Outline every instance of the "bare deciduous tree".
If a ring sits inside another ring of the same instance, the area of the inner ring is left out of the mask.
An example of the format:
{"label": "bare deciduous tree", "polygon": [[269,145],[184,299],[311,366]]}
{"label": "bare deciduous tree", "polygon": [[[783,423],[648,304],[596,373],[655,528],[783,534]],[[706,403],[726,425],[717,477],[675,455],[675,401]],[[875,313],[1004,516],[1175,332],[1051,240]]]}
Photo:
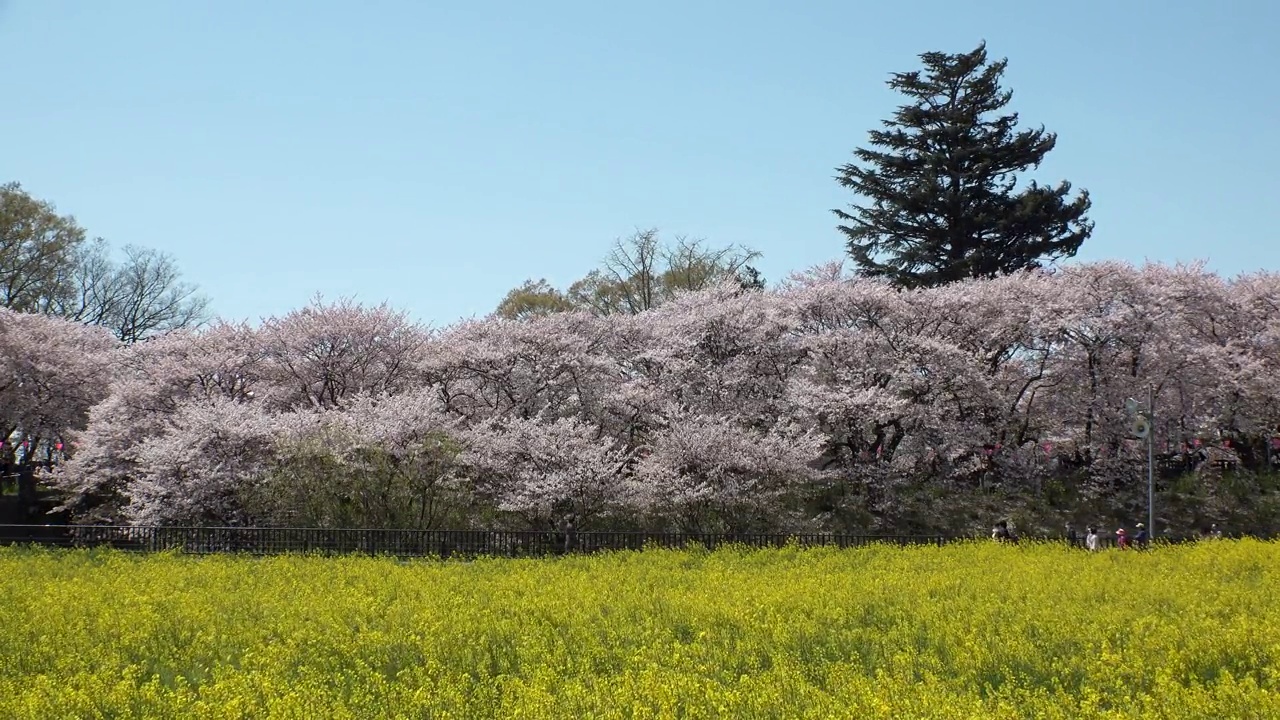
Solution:
{"label": "bare deciduous tree", "polygon": [[115,271],[107,294],[113,306],[103,324],[111,329],[121,341],[128,343],[136,342],[154,334],[171,330],[197,327],[207,321],[209,314],[209,301],[191,284],[182,281],[180,273],[172,257],[155,249],[124,246],[125,260]]}

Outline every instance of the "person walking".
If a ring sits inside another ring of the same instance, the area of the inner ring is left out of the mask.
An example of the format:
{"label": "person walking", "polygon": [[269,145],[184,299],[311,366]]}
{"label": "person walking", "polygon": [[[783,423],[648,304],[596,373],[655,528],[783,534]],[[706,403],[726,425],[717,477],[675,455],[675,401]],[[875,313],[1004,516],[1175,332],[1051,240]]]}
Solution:
{"label": "person walking", "polygon": [[1138,532],[1134,539],[1134,544],[1137,549],[1142,550],[1148,549],[1149,545],[1149,536],[1144,524],[1140,522],[1136,525]]}
{"label": "person walking", "polygon": [[1076,531],[1072,525],[1068,523],[1066,526],[1066,538],[1069,546],[1074,547],[1078,545],[1078,541],[1079,539]]}
{"label": "person walking", "polygon": [[1116,537],[1117,547],[1122,550],[1130,548],[1130,542],[1124,529],[1125,528],[1121,528],[1116,531]]}
{"label": "person walking", "polygon": [[1099,549],[1099,537],[1094,526],[1088,526],[1085,538],[1085,546],[1088,551],[1095,552]]}

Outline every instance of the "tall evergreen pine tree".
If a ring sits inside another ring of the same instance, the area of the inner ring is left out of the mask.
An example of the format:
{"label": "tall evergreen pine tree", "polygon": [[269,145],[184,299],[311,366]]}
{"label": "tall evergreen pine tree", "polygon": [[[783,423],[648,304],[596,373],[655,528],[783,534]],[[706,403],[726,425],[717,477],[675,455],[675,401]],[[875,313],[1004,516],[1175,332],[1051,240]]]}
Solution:
{"label": "tall evergreen pine tree", "polygon": [[1017,173],[1037,166],[1056,144],[1056,135],[1040,129],[1016,130],[1017,113],[1000,114],[1013,95],[999,85],[1008,60],[988,63],[985,42],[968,54],[922,53],[924,70],[893,74],[887,85],[910,98],[881,129],[869,132],[872,149],[858,148],[854,154],[861,163],[839,167],[837,181],[863,198],[848,211],[832,210],[843,223],[839,228],[848,238],[848,251],[862,275],[887,277],[901,287],[934,286],[971,277],[989,277],[1040,266],[1042,260],[1072,257],[1094,228],[1086,216],[1091,204],[1086,190],[1069,200],[1071,184],[1063,180],[1056,188],[1031,183],[1016,192]]}

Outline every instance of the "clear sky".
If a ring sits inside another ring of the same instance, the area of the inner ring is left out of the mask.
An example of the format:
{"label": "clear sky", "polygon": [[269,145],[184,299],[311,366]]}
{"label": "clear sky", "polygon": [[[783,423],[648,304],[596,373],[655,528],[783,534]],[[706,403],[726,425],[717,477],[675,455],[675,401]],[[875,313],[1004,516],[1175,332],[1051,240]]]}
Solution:
{"label": "clear sky", "polygon": [[506,291],[532,275],[565,285],[596,264],[613,239],[643,227],[758,248],[767,279],[842,255],[844,245],[829,211],[851,199],[832,180],[835,168],[899,102],[883,83],[890,72],[915,69],[924,50],[968,51],[985,38],[991,55],[1011,59],[1006,80],[1023,121],[1059,132],[1058,147],[1034,177],[1044,183],[1067,179],[1092,191],[1097,230],[1080,257],[1170,261],[1203,258],[1225,273],[1280,266],[1280,4],[1257,0],[1013,2],[653,1],[644,3],[528,1],[0,0],[0,182],[15,180],[110,241],[156,247],[176,256],[187,278],[201,285],[223,317],[255,319],[299,307],[317,293],[390,303],[435,324],[489,312]]}

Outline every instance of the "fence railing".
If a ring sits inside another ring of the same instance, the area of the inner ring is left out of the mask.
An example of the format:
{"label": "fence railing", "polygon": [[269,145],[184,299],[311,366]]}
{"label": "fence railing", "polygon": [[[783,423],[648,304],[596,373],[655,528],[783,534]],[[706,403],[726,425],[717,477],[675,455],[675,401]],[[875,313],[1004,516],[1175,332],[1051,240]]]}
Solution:
{"label": "fence railing", "polygon": [[[440,558],[486,556],[527,557],[619,550],[640,550],[647,547],[678,548],[701,547],[711,549],[731,544],[757,548],[782,547],[792,542],[801,547],[831,547],[848,548],[880,543],[902,545],[939,545],[988,536],[911,535],[907,534],[866,535],[819,533],[700,533],[445,530],[254,527],[201,527],[0,524],[0,546],[20,544],[81,548],[104,547],[143,552],[174,550],[192,554],[235,553],[262,555],[289,553],[358,554]],[[1159,545],[1193,542],[1204,538],[1198,535],[1158,538]],[[1100,548],[1116,547],[1114,537],[1100,537]],[[1253,535],[1263,540],[1277,540],[1277,534]],[[1062,538],[1028,538],[1024,540],[1058,540]],[[1083,549],[1083,537],[1073,543]]]}
{"label": "fence railing", "polygon": [[880,543],[904,545],[938,545],[957,539],[939,535],[877,535],[723,533],[586,532],[375,529],[333,529],[261,527],[204,527],[57,525],[0,525],[0,545],[31,544],[54,547],[106,547],[136,551],[175,550],[188,553],[242,553],[262,555],[297,552],[308,553],[390,555],[401,557],[509,556],[523,557],[616,550],[639,550],[648,547],[676,548],[703,547],[710,549],[735,543],[750,547],[782,547],[792,542],[803,547],[832,546],[844,548]]}

